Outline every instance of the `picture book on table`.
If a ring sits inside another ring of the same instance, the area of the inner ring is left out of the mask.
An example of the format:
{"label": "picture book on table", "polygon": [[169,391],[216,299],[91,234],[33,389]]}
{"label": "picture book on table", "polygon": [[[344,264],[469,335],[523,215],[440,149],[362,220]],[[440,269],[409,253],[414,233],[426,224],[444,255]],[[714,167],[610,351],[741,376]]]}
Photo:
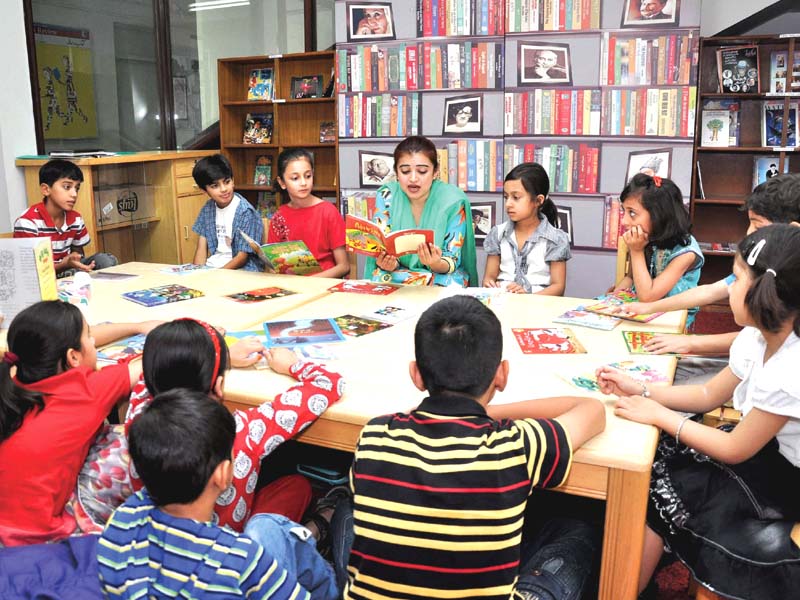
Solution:
{"label": "picture book on table", "polygon": [[278,287],[266,287],[228,295],[226,296],[240,303],[250,303],[263,301],[271,299],[283,297],[295,294],[297,292]]}
{"label": "picture book on table", "polygon": [[267,338],[262,327],[262,329],[235,331],[226,331],[224,335],[225,342],[229,347],[240,340],[247,338],[254,338],[266,346]]}
{"label": "picture book on table", "polygon": [[123,298],[148,307],[161,305],[201,297],[205,295],[202,291],[185,287],[177,284],[170,284],[136,291],[122,293]]}
{"label": "picture book on table", "polygon": [[587,353],[570,328],[512,328],[512,332],[521,349],[524,354],[562,354]]}
{"label": "picture book on table", "polygon": [[798,134],[798,118],[800,103],[796,102],[789,102],[788,119],[784,123],[784,104],[782,100],[777,102],[763,102],[762,133],[762,146],[772,146],[783,147],[782,140],[782,136],[785,129],[787,135],[785,145],[787,147],[792,147],[797,146]]}
{"label": "picture book on table", "polygon": [[142,355],[146,338],[146,334],[138,334],[121,340],[97,350],[97,359],[109,362],[116,362]]}
{"label": "picture book on table", "polygon": [[[670,383],[667,374],[647,364],[632,360],[609,363],[608,366],[620,371],[634,379],[642,383]],[[560,376],[575,387],[579,389],[591,392],[596,392],[600,391],[599,385],[594,371],[586,371],[578,373],[561,373]]]}
{"label": "picture book on table", "polygon": [[271,185],[272,162],[273,160],[271,155],[258,155],[255,161],[253,181],[253,185]]}
{"label": "picture book on table", "polygon": [[617,318],[638,322],[648,322],[663,314],[663,312],[641,315],[634,314],[625,312],[621,307],[628,303],[636,301],[638,297],[630,290],[621,290],[597,297],[598,302],[584,307],[585,310]]}
{"label": "picture book on table", "polygon": [[251,101],[255,100],[266,101],[272,100],[273,90],[273,68],[261,68],[251,70],[248,85],[248,91],[247,100]]}
{"label": "picture book on table", "polygon": [[580,326],[602,330],[611,330],[621,322],[620,319],[586,311],[581,309],[573,309],[566,312],[558,317],[554,318],[553,322]]}
{"label": "picture book on table", "polygon": [[[653,332],[633,331],[623,330],[621,332],[629,353],[634,354],[650,354],[650,352],[645,349],[645,344],[655,337],[657,333]],[[675,353],[666,353],[670,355]]]}
{"label": "picture book on table", "polygon": [[495,288],[483,287],[471,287],[465,288],[458,285],[452,285],[450,286],[442,287],[440,293],[440,298],[445,298],[457,295],[467,295],[475,298],[485,305],[489,307],[493,300],[506,293],[504,288],[499,287]]}
{"label": "picture book on table", "polygon": [[358,337],[384,329],[391,327],[390,323],[355,315],[347,314],[335,318],[336,322],[344,335]]}
{"label": "picture book on table", "polygon": [[280,274],[309,275],[323,270],[305,243],[301,240],[297,240],[260,245],[243,231],[239,230],[242,236],[265,265],[267,272]]}
{"label": "picture book on table", "polygon": [[273,112],[266,113],[247,113],[245,121],[243,135],[243,144],[270,144],[273,131]]}
{"label": "picture book on table", "polygon": [[178,265],[172,265],[159,269],[160,273],[171,275],[185,275],[201,271],[209,270],[212,268],[205,265],[200,265],[189,263]]}
{"label": "picture book on table", "polygon": [[345,338],[335,320],[330,318],[313,318],[283,321],[265,322],[263,325],[267,340],[265,346],[270,347],[290,347],[311,344],[318,344],[344,341]]}
{"label": "picture book on table", "polygon": [[340,283],[327,289],[331,292],[344,292],[365,294],[374,295],[388,295],[398,290],[398,286],[387,284],[380,284],[362,280],[345,280]]}
{"label": "picture book on table", "polygon": [[753,45],[721,48],[717,51],[717,63],[720,89],[720,93],[750,93],[755,94],[759,92],[759,66],[758,47]]}
{"label": "picture book on table", "polygon": [[400,306],[386,305],[368,313],[361,315],[366,318],[381,321],[393,325],[416,315],[417,313],[406,307]]}
{"label": "picture book on table", "polygon": [[382,251],[395,256],[399,256],[416,253],[419,245],[424,242],[430,244],[434,242],[433,230],[427,229],[410,229],[394,231],[385,236],[381,227],[365,219],[348,214],[345,218],[346,238],[347,250],[353,252],[369,256],[378,256]]}
{"label": "picture book on table", "polygon": [[90,277],[93,279],[101,280],[118,281],[134,278],[140,276],[136,274],[126,273],[110,272],[106,270],[101,270],[99,271],[93,271],[89,273]]}

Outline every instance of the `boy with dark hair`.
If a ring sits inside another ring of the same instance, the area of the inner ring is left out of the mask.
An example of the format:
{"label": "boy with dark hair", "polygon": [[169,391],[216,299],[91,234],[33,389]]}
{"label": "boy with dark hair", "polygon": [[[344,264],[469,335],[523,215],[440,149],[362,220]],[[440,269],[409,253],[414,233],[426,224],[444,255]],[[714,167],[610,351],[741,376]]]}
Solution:
{"label": "boy with dark hair", "polygon": [[17,238],[50,237],[56,273],[61,277],[72,274],[75,270],[86,271],[97,270],[116,265],[118,261],[112,254],[98,253],[86,258],[84,254],[84,247],[90,243],[90,237],[80,214],[74,208],[83,179],[83,173],[77,165],[69,161],[61,159],[53,159],[44,164],[39,171],[40,190],[43,196],[43,201],[30,207],[15,221],[13,236]]}
{"label": "boy with dark hair", "polygon": [[200,159],[193,168],[192,175],[197,185],[209,195],[210,199],[201,209],[192,230],[200,236],[193,263],[218,268],[257,271],[261,270],[261,263],[243,236],[242,232],[257,242],[261,242],[263,235],[263,223],[257,211],[247,200],[234,191],[233,170],[228,160],[221,153]]}
{"label": "boy with dark hair", "polygon": [[[153,597],[309,599],[314,598],[335,598],[336,588],[330,567],[319,577],[305,572],[316,567],[302,564],[288,569],[273,558],[269,551],[249,538],[213,524],[214,505],[220,495],[228,489],[235,469],[231,458],[236,426],[233,416],[224,406],[201,392],[178,388],[159,395],[133,423],[129,433],[129,448],[133,463],[146,489],[131,496],[112,515],[98,544],[97,557],[101,584],[106,597],[136,598]],[[299,584],[294,574],[319,586],[310,591]]]}
{"label": "boy with dark hair", "polygon": [[[509,365],[502,357],[502,331],[497,317],[476,299],[462,295],[440,300],[423,313],[415,329],[416,360],[410,363],[410,375],[416,387],[431,394],[412,413],[375,417],[361,432],[351,473],[354,512],[352,552],[347,547],[333,558],[346,598],[380,597],[412,594],[416,597],[507,599],[515,592],[525,597],[579,597],[591,569],[597,538],[586,524],[569,520],[548,524],[523,554],[520,545],[526,504],[533,489],[561,486],[569,471],[573,450],[604,429],[606,413],[601,402],[592,398],[565,397],[540,399],[488,407],[493,395],[507,384]],[[334,531],[349,511],[348,503],[339,502],[334,520]],[[345,526],[343,540],[350,535]]]}

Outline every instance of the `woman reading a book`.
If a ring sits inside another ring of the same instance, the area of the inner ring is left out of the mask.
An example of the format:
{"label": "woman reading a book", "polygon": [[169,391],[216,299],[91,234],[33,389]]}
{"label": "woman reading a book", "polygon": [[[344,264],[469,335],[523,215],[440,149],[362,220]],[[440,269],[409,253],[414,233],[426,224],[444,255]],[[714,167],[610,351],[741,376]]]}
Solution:
{"label": "woman reading a book", "polygon": [[434,233],[434,244],[421,243],[415,253],[399,257],[383,252],[376,257],[366,259],[365,277],[376,281],[409,285],[426,285],[431,284],[445,286],[456,284],[466,287],[478,285],[475,245],[469,202],[464,192],[456,186],[438,181],[439,166],[435,145],[425,137],[411,136],[402,141],[394,150],[394,164],[397,180],[384,185],[378,190],[373,221],[388,233],[405,229],[431,229]]}

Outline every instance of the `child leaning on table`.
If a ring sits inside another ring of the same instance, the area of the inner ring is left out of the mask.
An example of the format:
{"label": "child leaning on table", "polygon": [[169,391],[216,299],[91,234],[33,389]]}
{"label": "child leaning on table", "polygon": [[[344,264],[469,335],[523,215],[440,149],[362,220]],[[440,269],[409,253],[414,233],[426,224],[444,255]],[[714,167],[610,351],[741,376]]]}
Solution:
{"label": "child leaning on table", "polygon": [[518,293],[534,293],[546,295],[563,295],[566,281],[566,262],[571,256],[568,235],[557,227],[557,208],[549,197],[549,178],[544,168],[538,163],[522,163],[510,171],[505,179],[503,198],[509,220],[491,229],[484,243],[487,256],[483,285],[487,287],[505,286],[508,291]]}
{"label": "child leaning on table", "polygon": [[238,424],[226,408],[203,392],[178,388],[158,395],[131,427],[129,440],[132,460],[147,488],[131,496],[113,513],[97,545],[97,562],[101,586],[106,597],[134,598],[151,597],[232,598],[313,599],[336,599],[335,579],[329,565],[319,558],[316,565],[300,564],[303,570],[319,569],[315,579],[320,588],[315,592],[301,583],[292,571],[271,550],[247,537],[218,526],[214,521],[214,510],[218,497],[225,494],[236,474],[236,464],[231,459]]}
{"label": "child leaning on table", "polygon": [[234,191],[233,170],[228,160],[221,153],[200,159],[193,168],[192,175],[198,187],[206,192],[210,197],[209,201],[202,207],[192,229],[199,237],[193,263],[216,268],[233,269],[242,269],[250,271],[261,271],[261,263],[241,232],[259,243],[263,237],[263,223],[258,213],[248,201]]}
{"label": "child leaning on table", "polygon": [[22,545],[57,540],[82,531],[68,506],[79,472],[91,445],[110,411],[127,398],[141,371],[140,361],[98,369],[95,344],[106,344],[125,336],[148,332],[155,322],[99,325],[90,329],[78,307],[59,301],[46,301],[37,303],[18,313],[9,326],[7,340],[8,349],[0,362],[0,507],[0,546]]}
{"label": "child leaning on table", "polygon": [[415,410],[371,419],[361,432],[351,473],[353,508],[344,500],[339,502],[334,519],[334,564],[346,598],[368,597],[372,590],[412,589],[420,597],[510,597],[514,591],[540,597],[579,598],[591,570],[598,537],[587,524],[571,520],[552,520],[522,548],[523,515],[533,489],[561,486],[569,471],[573,451],[605,428],[605,410],[597,399],[572,397],[547,398],[493,406],[489,404],[496,392],[505,389],[509,365],[503,358],[501,325],[494,313],[471,296],[455,296],[437,302],[423,313],[415,329],[415,361],[410,364],[410,375],[417,388],[430,394]]}
{"label": "child leaning on table", "polygon": [[110,253],[98,253],[86,258],[83,249],[91,240],[82,217],[74,208],[84,176],[79,166],[69,161],[61,159],[53,159],[44,164],[39,171],[40,188],[43,198],[42,202],[29,207],[14,223],[14,238],[50,237],[51,241],[55,270],[59,277],[67,276],[77,271],[87,271],[103,269],[118,264],[117,258]]}
{"label": "child leaning on table", "polygon": [[[800,519],[800,381],[796,374],[800,359],[800,228],[782,224],[764,227],[747,236],[739,245],[733,268],[736,279],[730,286],[730,304],[736,323],[744,327],[731,347],[729,365],[706,384],[652,389],[606,367],[597,372],[602,392],[620,396],[614,412],[625,418],[657,426],[664,432],[657,448],[650,491],[644,552],[639,588],[644,589],[666,545],[689,567],[697,581],[723,595],[754,600],[795,597],[800,584],[800,539],[796,524]],[[731,398],[744,417],[733,429],[729,424],[715,430],[678,411],[706,412],[720,406]]]}

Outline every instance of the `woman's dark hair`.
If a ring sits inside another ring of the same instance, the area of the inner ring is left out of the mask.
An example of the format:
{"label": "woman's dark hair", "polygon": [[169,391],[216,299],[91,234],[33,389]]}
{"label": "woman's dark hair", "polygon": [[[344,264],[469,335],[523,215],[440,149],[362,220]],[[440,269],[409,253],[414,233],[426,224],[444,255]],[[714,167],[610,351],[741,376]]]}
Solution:
{"label": "woman's dark hair", "polygon": [[310,151],[304,148],[291,148],[283,151],[278,155],[276,163],[277,171],[276,177],[273,182],[273,189],[275,193],[280,195],[282,204],[290,203],[290,198],[288,192],[281,187],[278,178],[283,179],[286,170],[290,162],[303,159],[308,160],[313,173],[314,167],[314,158]]}
{"label": "woman's dark hair", "polygon": [[648,246],[665,249],[670,249],[679,245],[686,245],[690,243],[691,226],[688,212],[684,206],[682,193],[675,183],[671,179],[650,176],[642,173],[638,173],[630,179],[620,195],[620,201],[624,202],[627,198],[639,198],[643,206],[650,216],[651,224]]}
{"label": "woman's dark hair", "polygon": [[793,328],[796,335],[800,335],[800,254],[800,227],[784,224],[774,224],[757,230],[744,238],[738,246],[739,256],[750,271],[753,281],[745,297],[745,303],[750,314],[761,329],[773,332],[778,331],[786,320],[794,315]]}
{"label": "woman's dark hair", "polygon": [[159,325],[147,335],[143,351],[143,370],[146,386],[153,396],[175,388],[184,388],[208,394],[214,386],[216,377],[222,375],[229,367],[229,354],[223,337],[216,329],[212,329],[213,334],[217,339],[220,353],[216,376],[214,370],[216,361],[214,344],[209,331],[197,321],[189,319],[181,319]]}
{"label": "woman's dark hair", "polygon": [[[67,351],[71,349],[80,350],[84,321],[82,314],[76,306],[59,301],[44,301],[35,304],[18,313],[11,323],[7,337],[7,345],[9,352],[16,356],[16,379],[23,384],[32,384],[67,370]],[[7,439],[20,427],[25,416],[32,410],[43,410],[44,400],[41,394],[26,390],[16,385],[10,376],[11,365],[5,361],[0,361],[0,441]]]}
{"label": "woman's dark hair", "polygon": [[436,148],[432,141],[425,137],[421,136],[411,136],[406,138],[397,145],[394,151],[394,168],[396,173],[400,157],[406,154],[420,153],[424,155],[429,159],[433,166],[435,171],[439,169],[438,157]]}
{"label": "woman's dark hair", "polygon": [[544,195],[544,200],[539,210],[547,219],[551,225],[558,227],[558,220],[557,209],[552,200],[548,197],[550,184],[549,177],[543,166],[538,163],[532,162],[522,163],[513,168],[505,177],[505,181],[521,181],[524,188],[534,201],[537,195]]}

